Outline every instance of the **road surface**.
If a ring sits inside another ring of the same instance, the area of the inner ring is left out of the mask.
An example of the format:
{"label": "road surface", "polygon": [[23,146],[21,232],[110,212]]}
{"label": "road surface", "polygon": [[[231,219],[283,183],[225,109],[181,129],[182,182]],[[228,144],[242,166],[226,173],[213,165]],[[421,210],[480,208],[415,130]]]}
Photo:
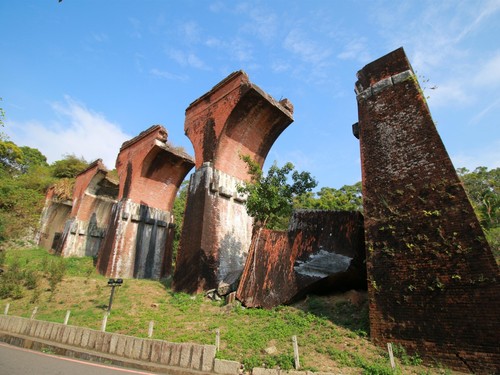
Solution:
{"label": "road surface", "polygon": [[4,375],[24,375],[28,374],[39,375],[86,375],[90,374],[109,375],[149,375],[153,373],[137,370],[120,368],[97,363],[83,361],[76,359],[57,356],[16,347],[2,343],[0,343],[0,374]]}

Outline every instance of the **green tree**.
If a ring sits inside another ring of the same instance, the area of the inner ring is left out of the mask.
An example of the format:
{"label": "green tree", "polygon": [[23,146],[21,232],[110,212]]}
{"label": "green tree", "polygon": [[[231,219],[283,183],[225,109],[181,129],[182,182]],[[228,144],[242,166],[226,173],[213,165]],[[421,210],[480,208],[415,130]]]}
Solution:
{"label": "green tree", "polygon": [[489,171],[487,167],[480,166],[471,172],[466,168],[459,168],[457,171],[467,191],[469,197],[484,228],[488,229],[500,226],[500,168],[493,169]]}
{"label": "green tree", "polygon": [[362,211],[361,181],[353,185],[345,185],[338,189],[327,187],[321,188],[319,192],[315,193],[309,192],[301,196],[296,197],[294,201],[294,208],[317,209],[325,210],[350,211]]}
{"label": "green tree", "polygon": [[[317,185],[317,181],[312,177],[309,172],[300,172],[296,171],[293,164],[289,162],[280,168],[274,163],[270,168],[267,175],[264,175],[258,163],[253,160],[250,156],[246,155],[241,157],[247,165],[248,171],[251,177],[250,181],[238,187],[238,192],[248,195],[245,203],[247,211],[255,220],[256,227],[264,227],[272,229],[283,229],[283,223],[284,219],[288,220],[292,212],[294,198],[312,190]],[[292,173],[291,176],[292,183],[289,182],[289,174]]]}
{"label": "green tree", "polygon": [[27,173],[29,169],[37,166],[48,167],[47,159],[45,155],[43,155],[38,149],[25,146],[20,147],[22,154],[22,161],[20,165],[20,169],[21,173]]}
{"label": "green tree", "polygon": [[465,168],[461,168],[457,169],[458,174],[462,181],[467,192],[471,202],[484,230],[487,239],[491,247],[497,262],[500,263],[500,168],[496,168],[491,170],[483,166],[477,168],[472,172]]}
{"label": "green tree", "polygon": [[81,172],[87,168],[89,163],[82,157],[78,157],[73,154],[68,154],[63,156],[63,159],[56,161],[51,164],[52,175],[57,178],[74,178],[77,174]]}
{"label": "green tree", "polygon": [[175,227],[173,246],[173,254],[172,258],[174,262],[175,262],[180,239],[182,229],[185,210],[186,205],[189,182],[187,179],[181,185],[178,191],[173,207],[173,214],[176,226]]}
{"label": "green tree", "polygon": [[13,142],[2,136],[0,139],[0,168],[9,173],[12,174],[19,170],[21,165],[23,161],[23,153],[20,147],[19,147]]}

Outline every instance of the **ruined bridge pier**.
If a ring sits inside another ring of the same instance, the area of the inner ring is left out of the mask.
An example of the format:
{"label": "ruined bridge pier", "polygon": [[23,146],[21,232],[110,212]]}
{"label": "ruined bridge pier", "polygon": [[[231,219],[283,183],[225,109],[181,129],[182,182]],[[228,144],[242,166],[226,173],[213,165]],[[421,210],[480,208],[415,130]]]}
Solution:
{"label": "ruined bridge pier", "polygon": [[171,273],[174,224],[172,209],[177,192],[183,180],[194,164],[191,156],[167,143],[167,131],[161,125],[155,125],[123,144],[118,155],[116,165],[119,177],[119,187],[118,202],[113,208],[109,227],[100,250],[97,267],[101,273],[111,277],[142,278],[158,279]]}
{"label": "ruined bridge pier", "polygon": [[62,234],[60,242],[55,249],[55,251],[65,257],[74,256],[78,257],[89,256],[95,257],[98,253],[101,243],[106,231],[110,218],[113,205],[115,204],[118,193],[118,183],[108,177],[108,172],[100,158],[92,163],[83,171],[76,176],[73,194],[72,208],[69,219],[66,222],[64,230]]}
{"label": "ruined bridge pier", "polygon": [[271,147],[278,137],[293,120],[293,107],[287,99],[277,102],[250,81],[245,72],[239,71],[230,75],[207,93],[192,103],[186,110],[185,131],[194,146],[196,169],[190,180],[184,222],[176,263],[173,286],[175,290],[192,293],[214,288],[229,275],[242,272],[251,240],[252,230],[252,218],[247,214],[243,198],[237,192],[237,186],[250,179],[246,165],[240,157],[247,154],[262,166]]}
{"label": "ruined bridge pier", "polygon": [[457,369],[477,373],[497,373],[500,369],[500,347],[498,343],[500,328],[500,277],[498,268],[477,218],[437,131],[414,72],[402,47],[369,64],[359,71],[356,86],[359,122],[353,129],[360,141],[368,285],[370,304],[370,329],[372,339],[383,346],[388,342],[399,343],[409,350]]}

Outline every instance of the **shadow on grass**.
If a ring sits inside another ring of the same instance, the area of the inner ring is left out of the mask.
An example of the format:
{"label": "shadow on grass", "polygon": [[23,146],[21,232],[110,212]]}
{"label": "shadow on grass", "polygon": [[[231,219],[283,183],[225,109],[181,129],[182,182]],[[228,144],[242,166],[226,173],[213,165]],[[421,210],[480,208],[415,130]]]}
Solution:
{"label": "shadow on grass", "polygon": [[324,296],[309,295],[303,300],[295,304],[294,306],[304,311],[329,320],[333,323],[337,325],[350,330],[363,337],[368,336],[369,332],[368,301],[366,299],[364,293],[354,292],[362,296],[358,298],[355,303],[351,301],[347,293],[338,295]]}

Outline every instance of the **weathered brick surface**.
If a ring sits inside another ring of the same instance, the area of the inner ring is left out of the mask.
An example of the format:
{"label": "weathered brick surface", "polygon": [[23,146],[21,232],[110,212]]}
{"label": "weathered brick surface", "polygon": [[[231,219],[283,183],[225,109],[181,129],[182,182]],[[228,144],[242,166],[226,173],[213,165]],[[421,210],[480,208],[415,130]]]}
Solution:
{"label": "weathered brick surface", "polygon": [[280,134],[292,121],[292,105],[287,99],[277,102],[250,81],[244,72],[240,71],[231,74],[207,93],[192,103],[186,110],[185,131],[192,143],[195,151],[196,171],[190,182],[184,223],[174,277],[174,289],[193,292],[214,288],[228,273],[241,271],[250,243],[252,222],[236,192],[236,185],[249,179],[246,164],[241,160],[240,155],[248,155],[262,165],[270,148]]}
{"label": "weathered brick surface", "polygon": [[167,144],[167,132],[162,126],[156,125],[143,132],[138,136],[124,143],[117,158],[116,166],[119,176],[119,201],[113,208],[109,228],[99,251],[98,268],[101,273],[113,277],[159,278],[171,274],[173,233],[174,221],[171,212],[174,200],[181,183],[194,164],[191,157],[182,151]]}
{"label": "weathered brick surface", "polygon": [[347,212],[299,210],[295,212],[288,231],[275,231],[263,229],[254,233],[249,254],[236,296],[245,306],[270,308],[293,300],[311,292],[329,291],[333,289],[344,290],[366,287],[365,252],[364,247],[363,216],[358,212]]}
{"label": "weathered brick surface", "polygon": [[365,221],[371,334],[374,341],[383,345],[387,342],[398,342],[411,351],[417,351],[426,358],[433,358],[457,369],[479,373],[500,372],[500,348],[498,339],[500,330],[500,304],[499,271],[474,212],[436,129],[419,85],[403,50],[399,49],[362,68],[358,74],[357,91]]}
{"label": "weathered brick surface", "polygon": [[102,163],[101,158],[92,163],[83,171],[76,176],[73,194],[72,211],[63,231],[61,240],[56,252],[64,256],[96,256],[109,223],[112,207],[116,200],[118,193],[118,182],[107,177],[108,172]]}
{"label": "weathered brick surface", "polygon": [[38,245],[48,250],[54,249],[58,247],[60,236],[64,230],[65,224],[69,217],[72,209],[72,202],[59,199],[54,191],[54,187],[50,187],[47,191],[45,201],[40,220],[40,228],[37,234],[37,239]]}

